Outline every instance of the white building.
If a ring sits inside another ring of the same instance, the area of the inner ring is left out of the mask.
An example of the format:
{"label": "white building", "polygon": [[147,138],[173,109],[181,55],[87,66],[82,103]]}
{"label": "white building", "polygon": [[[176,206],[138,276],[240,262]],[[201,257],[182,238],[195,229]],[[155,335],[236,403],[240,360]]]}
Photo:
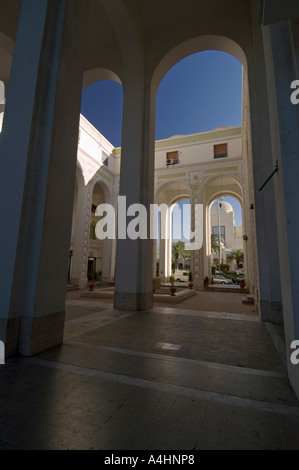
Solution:
{"label": "white building", "polygon": [[[210,226],[211,233],[218,237],[220,232],[220,263],[227,263],[227,258],[230,254],[232,250],[243,250],[243,241],[242,226],[236,226],[235,224],[234,211],[232,206],[226,201],[218,200],[211,206],[211,228]],[[212,264],[219,265],[219,253],[212,253]],[[235,261],[230,263],[232,270],[237,268]]]}
{"label": "white building", "polygon": [[[213,208],[211,214],[212,229],[207,222],[210,215],[209,208],[216,197],[227,195],[236,196],[242,202],[246,186],[243,177],[243,169],[241,127],[227,127],[197,134],[177,136],[155,142],[155,204],[167,204],[168,210],[162,215],[167,231],[167,239],[154,243],[153,264],[153,276],[156,271],[156,257],[160,262],[160,276],[167,279],[171,273],[171,219],[171,215],[174,205],[181,200],[189,199],[193,208],[195,204],[204,204],[204,224],[209,234],[204,237],[203,248],[199,254],[191,251],[191,266],[194,276],[194,285],[199,290],[202,286],[204,277],[210,274],[211,258],[210,234],[216,224]],[[101,272],[103,280],[114,280],[116,249],[116,241],[107,239],[100,241],[95,234],[95,227],[100,218],[95,215],[95,208],[102,203],[110,203],[116,208],[119,192],[119,182],[121,162],[121,148],[115,148],[81,115],[79,136],[72,233],[70,249],[70,282],[77,284],[81,287],[86,286],[88,275]],[[242,227],[234,228],[234,218],[231,206],[224,202],[221,211],[226,240],[223,252],[224,258],[234,248],[241,245]]]}

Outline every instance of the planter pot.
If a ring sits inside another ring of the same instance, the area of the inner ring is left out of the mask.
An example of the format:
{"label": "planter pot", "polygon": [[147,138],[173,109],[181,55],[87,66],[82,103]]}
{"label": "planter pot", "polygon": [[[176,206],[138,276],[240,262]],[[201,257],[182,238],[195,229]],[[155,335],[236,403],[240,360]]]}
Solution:
{"label": "planter pot", "polygon": [[170,288],[171,296],[175,296],[176,288],[172,287]]}
{"label": "planter pot", "polygon": [[189,289],[192,289],[193,287],[193,283],[189,283]]}
{"label": "planter pot", "polygon": [[239,284],[241,289],[244,289],[245,287],[245,283],[241,283]]}
{"label": "planter pot", "polygon": [[94,284],[90,284],[89,287],[89,291],[93,291],[94,289]]}

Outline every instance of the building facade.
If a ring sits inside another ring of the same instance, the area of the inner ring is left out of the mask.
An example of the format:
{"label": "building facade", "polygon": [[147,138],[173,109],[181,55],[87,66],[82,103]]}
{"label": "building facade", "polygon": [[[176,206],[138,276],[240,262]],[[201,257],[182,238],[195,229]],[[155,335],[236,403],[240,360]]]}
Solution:
{"label": "building facade", "polygon": [[[157,205],[166,205],[167,209],[161,212],[160,223],[165,225],[168,237],[158,239],[154,245],[153,256],[153,276],[156,276],[156,261],[159,260],[161,277],[167,280],[172,272],[172,230],[171,225],[173,208],[177,202],[188,199],[191,204],[191,214],[195,203],[203,205],[203,222],[206,229],[203,237],[204,255],[195,259],[191,250],[192,267],[196,289],[202,288],[204,276],[211,274],[212,255],[210,237],[219,221],[211,206],[216,197],[227,195],[236,196],[242,205],[244,193],[249,194],[244,182],[244,170],[242,154],[242,127],[222,128],[202,133],[180,136],[175,136],[155,142],[155,195],[154,200]],[[95,232],[96,224],[101,218],[95,214],[98,205],[108,203],[117,209],[118,203],[121,160],[121,148],[115,148],[81,115],[80,122],[76,178],[70,251],[71,255],[70,282],[84,288],[87,284],[87,280],[96,273],[100,273],[103,280],[113,282],[115,275],[116,240],[99,240]],[[243,248],[242,236],[246,231],[246,227],[235,227],[232,207],[224,201],[220,215],[226,231],[226,240],[222,252],[224,263],[229,252],[238,247]],[[249,276],[247,283],[251,286],[251,280]],[[129,267],[129,255],[126,266]],[[254,273],[253,267],[249,272]]]}
{"label": "building facade", "polygon": [[[79,179],[84,177],[77,170],[78,131],[82,88],[99,80],[112,79],[122,83],[124,92],[121,161],[119,187],[106,178],[97,198],[126,196],[128,205],[139,203],[148,209],[155,199],[155,178],[158,177],[157,199],[164,199],[166,185],[172,193],[168,176],[171,170],[182,191],[188,193],[192,204],[202,203],[205,208],[221,191],[221,177],[216,178],[213,156],[203,165],[202,172],[196,172],[191,161],[187,171],[178,171],[178,165],[164,168],[165,161],[155,170],[155,103],[157,90],[163,77],[174,64],[192,53],[213,49],[231,53],[243,63],[243,89],[242,158],[223,159],[221,166],[226,189],[236,193],[242,201],[247,240],[245,251],[246,273],[257,301],[260,319],[270,325],[283,321],[285,356],[290,382],[299,397],[299,368],[291,362],[290,344],[299,338],[298,244],[299,220],[297,208],[298,192],[299,107],[297,101],[290,99],[299,77],[298,1],[261,0],[198,2],[190,1],[156,0],[141,2],[137,0],[44,0],[2,0],[0,8],[0,79],[5,86],[6,100],[1,140],[0,213],[3,226],[0,243],[0,284],[0,339],[6,343],[6,355],[22,354],[28,356],[62,343],[65,313],[65,294],[69,264],[76,172]],[[112,244],[102,249],[103,257],[116,250],[114,304],[116,308],[137,311],[152,307],[153,244],[151,239],[118,239],[115,249]],[[91,200],[93,193],[90,173],[85,178],[84,190],[78,186],[77,199],[82,208],[85,230],[81,240],[74,240],[73,262],[80,278],[84,262],[88,264],[85,240],[90,237]],[[208,243],[205,235],[203,248],[193,252],[191,263],[195,281],[199,285],[208,268]],[[239,165],[243,165],[244,186],[237,179]],[[75,244],[83,247],[75,260]],[[130,256],[131,270],[127,270],[127,252]],[[179,151],[178,142],[173,141],[173,151]],[[211,222],[205,218],[204,234]],[[241,195],[241,187],[249,190]],[[219,155],[225,153],[220,146]]]}

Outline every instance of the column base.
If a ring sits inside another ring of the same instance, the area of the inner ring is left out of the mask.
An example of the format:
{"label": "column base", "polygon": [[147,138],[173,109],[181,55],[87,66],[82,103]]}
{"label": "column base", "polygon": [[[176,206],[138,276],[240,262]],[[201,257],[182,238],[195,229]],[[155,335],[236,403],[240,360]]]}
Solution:
{"label": "column base", "polygon": [[86,277],[87,278],[83,278],[79,279],[78,284],[80,289],[83,288],[87,287],[88,283],[88,278]]}
{"label": "column base", "polygon": [[260,300],[260,301],[258,304],[258,312],[261,320],[265,322],[270,322],[270,308],[269,301],[267,300]]}
{"label": "column base", "polygon": [[114,309],[136,311],[149,309],[153,307],[153,296],[152,292],[146,293],[130,293],[114,292]]}
{"label": "column base", "polygon": [[65,317],[65,312],[60,312],[38,317],[25,317],[23,318],[17,317],[6,319],[0,319],[0,340],[4,342],[5,348],[5,357],[7,358],[16,356],[20,354],[24,356],[31,356],[60,345],[63,343],[63,337]]}
{"label": "column base", "polygon": [[63,343],[63,338],[65,317],[65,313],[64,311],[36,317],[23,317],[21,321],[19,343],[19,353],[24,356],[31,356],[47,350],[60,345]]}
{"label": "column base", "polygon": [[20,327],[20,317],[11,318],[7,319],[3,318],[0,319],[0,340],[4,342],[5,348],[5,357],[7,358],[15,356],[18,354],[19,337]]}
{"label": "column base", "polygon": [[262,321],[269,322],[276,324],[283,324],[283,312],[282,303],[280,302],[275,301],[261,300],[258,307],[259,314]]}
{"label": "column base", "polygon": [[283,318],[283,311],[282,302],[272,301],[270,301],[270,319],[271,323],[280,324],[282,325],[284,323]]}

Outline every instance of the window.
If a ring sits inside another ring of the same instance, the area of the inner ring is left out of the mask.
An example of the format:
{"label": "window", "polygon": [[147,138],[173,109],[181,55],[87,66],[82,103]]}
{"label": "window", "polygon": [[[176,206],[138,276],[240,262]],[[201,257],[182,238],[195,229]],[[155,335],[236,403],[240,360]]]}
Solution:
{"label": "window", "polygon": [[223,144],[214,145],[214,159],[219,158],[223,158],[227,157],[227,143]]}
{"label": "window", "polygon": [[108,161],[109,157],[108,154],[103,151],[102,152],[102,162],[104,166],[108,167]]}
{"label": "window", "polygon": [[[225,226],[220,226],[220,237],[221,241],[225,242]],[[218,231],[218,226],[213,226],[212,229],[212,233],[218,237],[219,229]]]}
{"label": "window", "polygon": [[92,240],[96,240],[95,225],[91,224],[90,227],[90,239]]}
{"label": "window", "polygon": [[167,152],[166,155],[166,165],[172,165],[177,164],[179,163],[178,158],[178,151],[174,151],[172,152]]}

